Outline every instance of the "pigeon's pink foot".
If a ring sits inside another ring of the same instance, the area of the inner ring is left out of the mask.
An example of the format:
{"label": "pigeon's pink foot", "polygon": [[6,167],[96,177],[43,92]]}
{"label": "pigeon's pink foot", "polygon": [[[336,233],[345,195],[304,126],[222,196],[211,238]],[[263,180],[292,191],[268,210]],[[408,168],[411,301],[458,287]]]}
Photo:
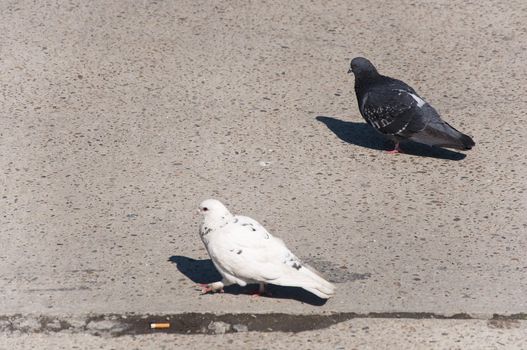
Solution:
{"label": "pigeon's pink foot", "polygon": [[401,149],[399,147],[399,143],[396,143],[394,149],[389,151],[385,151],[387,152],[385,153],[392,154],[402,153]]}
{"label": "pigeon's pink foot", "polygon": [[266,291],[265,284],[260,284],[258,290],[254,292],[250,293],[252,297],[256,298],[264,295],[269,297],[273,295],[270,292]]}
{"label": "pigeon's pink foot", "polygon": [[272,293],[265,291],[266,292],[262,292],[256,291],[258,292],[254,292],[250,293],[251,297],[256,299],[257,298],[264,296],[268,297],[272,297]]}
{"label": "pigeon's pink foot", "polygon": [[213,290],[211,286],[207,284],[201,284],[197,285],[201,288],[201,294],[206,294],[212,292]]}
{"label": "pigeon's pink foot", "polygon": [[197,287],[201,289],[201,294],[205,294],[217,292],[221,293],[225,293],[224,292],[223,288],[219,289],[218,287],[214,288],[214,283],[210,284],[198,284]]}
{"label": "pigeon's pink foot", "polygon": [[265,295],[265,291],[260,288],[258,290],[250,292],[247,294],[251,295],[252,298],[258,298],[264,295]]}

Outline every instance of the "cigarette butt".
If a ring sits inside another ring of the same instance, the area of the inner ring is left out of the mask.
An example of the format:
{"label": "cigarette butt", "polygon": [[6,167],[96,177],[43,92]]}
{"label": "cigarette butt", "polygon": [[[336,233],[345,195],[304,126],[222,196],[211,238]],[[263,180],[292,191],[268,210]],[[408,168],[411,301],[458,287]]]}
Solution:
{"label": "cigarette butt", "polygon": [[170,323],[151,323],[150,325],[151,329],[166,329],[170,327]]}

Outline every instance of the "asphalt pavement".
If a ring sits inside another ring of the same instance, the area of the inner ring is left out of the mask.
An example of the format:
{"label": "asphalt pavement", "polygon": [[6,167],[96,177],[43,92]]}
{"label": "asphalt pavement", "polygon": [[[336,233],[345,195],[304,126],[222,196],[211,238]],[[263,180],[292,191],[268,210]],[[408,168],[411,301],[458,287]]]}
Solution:
{"label": "asphalt pavement", "polygon": [[[408,340],[400,325],[415,322],[437,336],[438,346],[449,348],[450,336],[435,331],[447,326],[486,345],[519,344],[527,312],[527,141],[525,82],[527,78],[527,3],[523,1],[351,1],[310,2],[107,1],[0,1],[0,223],[0,314],[1,344],[26,344],[22,340],[64,345],[98,340],[97,336],[40,325],[28,328],[7,326],[13,314],[30,323],[38,316],[86,323],[92,317],[135,315],[150,317],[185,314],[296,315],[343,318],[320,332],[334,332],[337,328],[362,321],[380,329],[379,319],[394,325],[393,332]],[[222,294],[201,295],[194,285],[219,279],[198,235],[197,205],[205,198],[221,199],[233,213],[251,216],[337,285],[337,295],[326,303],[298,289],[272,287],[273,297],[251,298],[251,289],[232,287]],[[359,114],[353,89],[354,77],[347,74],[350,60],[358,55],[370,59],[381,73],[404,80],[439,111],[445,120],[474,138],[477,147],[465,153],[407,144],[405,154],[386,154],[391,145],[370,129]],[[186,337],[220,342],[228,339],[198,334]],[[379,331],[370,344],[382,344],[388,335]],[[250,341],[272,334],[256,328]],[[502,318],[515,326],[491,327]],[[148,343],[149,335],[133,335]],[[315,334],[315,328],[297,334]]]}

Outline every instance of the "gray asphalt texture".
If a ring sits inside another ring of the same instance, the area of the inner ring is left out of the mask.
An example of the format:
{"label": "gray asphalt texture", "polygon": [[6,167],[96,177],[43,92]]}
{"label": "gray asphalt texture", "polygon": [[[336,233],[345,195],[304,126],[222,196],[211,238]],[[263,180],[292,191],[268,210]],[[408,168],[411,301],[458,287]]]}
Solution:
{"label": "gray asphalt texture", "polygon": [[[526,155],[527,3],[523,1],[351,1],[225,2],[187,1],[0,2],[0,153],[1,187],[0,314],[80,315],[114,313],[269,313],[311,314],[393,312],[428,313],[445,316],[464,314],[479,318],[527,313],[527,166]],[[232,212],[253,217],[337,285],[337,295],[326,303],[298,290],[273,288],[274,297],[250,298],[247,289],[231,288],[225,294],[201,295],[194,285],[219,279],[198,236],[199,215],[195,211],[201,200],[212,197],[222,200]],[[445,120],[474,138],[477,147],[465,154],[409,145],[401,156],[384,153],[391,146],[369,128],[359,114],[353,88],[354,76],[346,74],[352,57],[367,56],[382,73],[405,81],[438,110]]]}
{"label": "gray asphalt texture", "polygon": [[0,350],[23,349],[55,350],[66,349],[124,349],[128,350],[159,349],[208,349],[212,348],[227,349],[329,349],[339,350],[386,349],[414,349],[433,350],[437,349],[482,350],[500,349],[515,350],[525,350],[525,335],[527,331],[527,321],[502,321],[498,322],[479,320],[470,321],[452,320],[445,321],[429,320],[400,320],[396,319],[380,320],[368,320],[362,319],[345,322],[320,331],[296,333],[256,332],[210,335],[185,335],[153,334],[141,336],[125,336],[116,338],[102,337],[89,334],[74,334],[62,333],[25,335],[16,333],[4,335],[0,334]]}

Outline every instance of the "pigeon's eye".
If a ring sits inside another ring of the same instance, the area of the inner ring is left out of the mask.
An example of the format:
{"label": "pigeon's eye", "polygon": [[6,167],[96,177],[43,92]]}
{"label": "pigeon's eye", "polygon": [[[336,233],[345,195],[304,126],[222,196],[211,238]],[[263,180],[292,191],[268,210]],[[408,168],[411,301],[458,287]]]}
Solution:
{"label": "pigeon's eye", "polygon": [[209,210],[208,209],[207,207],[206,207],[205,207],[202,209],[204,212]]}

